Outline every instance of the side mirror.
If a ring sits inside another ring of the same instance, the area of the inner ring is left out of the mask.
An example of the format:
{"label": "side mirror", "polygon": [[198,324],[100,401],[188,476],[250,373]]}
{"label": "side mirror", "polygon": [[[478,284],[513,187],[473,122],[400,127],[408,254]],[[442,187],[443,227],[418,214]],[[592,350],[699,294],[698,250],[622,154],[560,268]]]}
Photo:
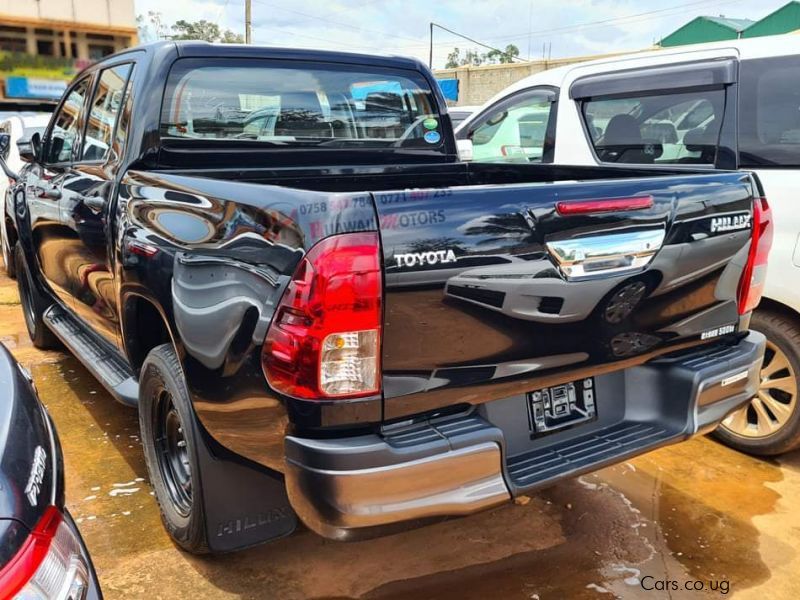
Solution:
{"label": "side mirror", "polygon": [[[3,155],[2,154],[2,150],[0,150],[0,169],[4,173],[6,177],[14,183],[18,181],[19,177],[17,173],[12,170],[8,165]],[[0,134],[2,136],[9,137],[8,134]],[[0,140],[0,145],[2,144],[2,140]]]}
{"label": "side mirror", "polygon": [[25,162],[33,162],[38,158],[41,148],[41,136],[39,132],[35,132],[30,138],[21,137],[17,142],[18,152],[21,159]]}
{"label": "side mirror", "polygon": [[457,148],[459,159],[464,162],[468,162],[473,160],[474,155],[473,148],[473,143],[471,139],[457,139]]}
{"label": "side mirror", "polygon": [[0,157],[7,161],[9,155],[11,142],[11,138],[10,134],[6,133],[0,133]]}

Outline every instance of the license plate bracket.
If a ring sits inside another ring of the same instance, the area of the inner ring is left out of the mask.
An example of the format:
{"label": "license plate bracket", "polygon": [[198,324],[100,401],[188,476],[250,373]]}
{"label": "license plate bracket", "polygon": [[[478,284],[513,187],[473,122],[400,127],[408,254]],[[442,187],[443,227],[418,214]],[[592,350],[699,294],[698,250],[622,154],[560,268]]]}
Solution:
{"label": "license plate bracket", "polygon": [[527,395],[530,429],[532,437],[538,437],[591,421],[597,419],[596,400],[596,391],[594,377],[530,392]]}

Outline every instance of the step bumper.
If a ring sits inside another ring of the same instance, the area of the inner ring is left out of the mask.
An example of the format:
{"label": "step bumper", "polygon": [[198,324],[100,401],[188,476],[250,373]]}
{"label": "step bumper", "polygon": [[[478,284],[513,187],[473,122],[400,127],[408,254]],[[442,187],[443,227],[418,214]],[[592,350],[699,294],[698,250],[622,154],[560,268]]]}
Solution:
{"label": "step bumper", "polygon": [[[510,458],[504,431],[477,413],[420,422],[410,426],[357,437],[326,439],[313,439],[290,436],[286,437],[286,483],[290,503],[301,520],[312,530],[331,539],[345,540],[391,532],[397,526],[437,517],[467,515],[507,502],[514,496],[630,458],[666,444],[678,442],[715,427],[728,413],[746,403],[757,389],[765,344],[764,336],[753,331],[736,345],[660,360],[627,371],[638,394],[682,395],[685,417],[681,420],[675,419],[675,402],[670,402],[668,417],[650,412],[647,416],[631,409],[619,423],[583,434],[577,427],[574,436],[557,441],[548,440]],[[625,398],[626,404],[635,404],[636,397]]]}

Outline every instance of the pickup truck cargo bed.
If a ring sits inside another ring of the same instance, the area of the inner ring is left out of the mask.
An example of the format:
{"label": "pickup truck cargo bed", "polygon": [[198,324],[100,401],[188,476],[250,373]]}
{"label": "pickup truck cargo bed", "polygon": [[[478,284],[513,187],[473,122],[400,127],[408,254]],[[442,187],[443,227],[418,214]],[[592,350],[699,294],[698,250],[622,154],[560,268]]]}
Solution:
{"label": "pickup truck cargo bed", "polygon": [[[716,218],[750,214],[753,190],[749,176],[737,173],[680,170],[464,164],[443,166],[383,166],[319,169],[239,170],[235,174],[223,171],[149,172],[146,177],[164,187],[232,199],[245,195],[291,196],[292,214],[305,230],[319,237],[347,230],[380,229],[385,286],[383,357],[384,421],[463,403],[477,404],[581,378],[587,374],[631,367],[669,351],[703,342],[703,335],[718,329],[738,330],[737,288],[750,241],[750,227],[726,232],[711,231]],[[631,256],[613,257],[620,265],[600,266],[581,276],[566,277],[558,265],[554,247],[566,243],[612,255],[641,243],[646,265],[626,265]],[[648,197],[653,205],[645,209],[585,215],[559,215],[556,203]],[[145,175],[131,172],[132,183]]]}

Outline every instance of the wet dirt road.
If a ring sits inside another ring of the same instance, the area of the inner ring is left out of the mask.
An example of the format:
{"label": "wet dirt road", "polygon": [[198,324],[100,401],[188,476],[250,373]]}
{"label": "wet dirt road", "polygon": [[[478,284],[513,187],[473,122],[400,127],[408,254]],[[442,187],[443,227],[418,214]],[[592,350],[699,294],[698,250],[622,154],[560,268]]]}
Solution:
{"label": "wet dirt road", "polygon": [[[468,518],[456,519],[381,539],[345,544],[326,541],[303,529],[285,540],[235,554],[212,558],[195,558],[176,550],[163,531],[142,458],[135,412],[115,403],[74,357],[61,353],[34,350],[27,338],[14,282],[0,276],[0,339],[32,373],[41,396],[56,422],[65,454],[68,506],[79,523],[108,598],[176,599],[189,598],[460,598],[694,598],[719,597],[787,599],[800,597],[800,510],[800,452],[777,461],[756,460],[730,450],[706,438],[663,449],[627,463],[550,488],[523,501]],[[686,590],[687,586],[705,586],[704,591]]]}

